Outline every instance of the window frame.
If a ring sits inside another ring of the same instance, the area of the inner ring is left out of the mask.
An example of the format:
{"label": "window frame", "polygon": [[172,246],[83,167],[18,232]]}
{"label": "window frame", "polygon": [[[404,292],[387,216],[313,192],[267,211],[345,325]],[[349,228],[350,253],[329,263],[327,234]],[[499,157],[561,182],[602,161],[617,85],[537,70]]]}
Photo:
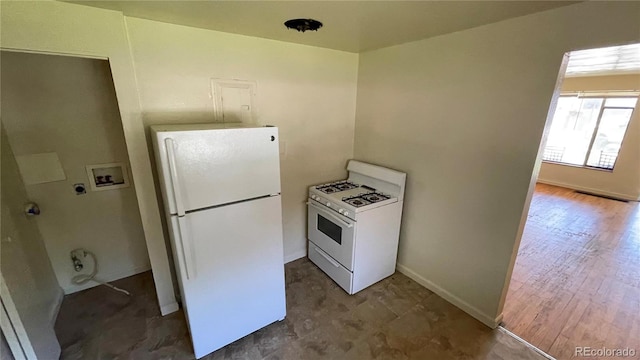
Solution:
{"label": "window frame", "polygon": [[[544,152],[548,147],[545,143],[542,156],[542,162],[547,163],[566,166],[609,172],[613,172],[619,156],[624,144],[625,139],[633,118],[640,102],[640,94],[634,91],[629,93],[611,92],[599,92],[595,93],[573,92],[561,93],[559,97],[595,98],[603,100],[591,137],[586,153],[581,165],[568,163],[564,162],[544,159]],[[589,165],[587,163],[591,154],[600,126],[602,117],[606,109],[631,109],[630,117],[624,132],[616,158],[611,168],[607,168]],[[606,106],[606,100],[610,98],[632,98],[637,99],[635,107],[623,106]]]}

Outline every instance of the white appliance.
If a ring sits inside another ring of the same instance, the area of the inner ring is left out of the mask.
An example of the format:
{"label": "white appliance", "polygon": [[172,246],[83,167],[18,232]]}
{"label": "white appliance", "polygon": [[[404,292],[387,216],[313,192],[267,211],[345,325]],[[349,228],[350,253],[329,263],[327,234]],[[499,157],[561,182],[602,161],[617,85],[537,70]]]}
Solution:
{"label": "white appliance", "polygon": [[389,276],[395,272],[400,227],[406,178],[406,173],[354,160],[350,160],[348,165],[349,177],[345,180],[310,187],[308,205],[308,257],[348,293],[353,294]]}
{"label": "white appliance", "polygon": [[278,131],[276,127],[247,127],[236,124],[152,125],[152,135],[165,210],[170,230],[171,244],[182,301],[196,358],[200,358],[275,321],[284,319],[286,312],[280,186]]}

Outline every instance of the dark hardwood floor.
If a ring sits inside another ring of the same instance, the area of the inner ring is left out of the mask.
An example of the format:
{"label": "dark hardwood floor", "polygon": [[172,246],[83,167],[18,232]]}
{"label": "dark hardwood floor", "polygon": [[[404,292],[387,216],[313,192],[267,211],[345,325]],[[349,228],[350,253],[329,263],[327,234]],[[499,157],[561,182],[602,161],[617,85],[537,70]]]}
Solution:
{"label": "dark hardwood floor", "polygon": [[640,212],[638,202],[624,202],[578,193],[572,190],[538,183],[532,203],[505,304],[503,321],[506,328],[542,350],[559,359],[575,359],[575,347],[608,348],[626,348],[635,349],[635,359],[640,359]]}

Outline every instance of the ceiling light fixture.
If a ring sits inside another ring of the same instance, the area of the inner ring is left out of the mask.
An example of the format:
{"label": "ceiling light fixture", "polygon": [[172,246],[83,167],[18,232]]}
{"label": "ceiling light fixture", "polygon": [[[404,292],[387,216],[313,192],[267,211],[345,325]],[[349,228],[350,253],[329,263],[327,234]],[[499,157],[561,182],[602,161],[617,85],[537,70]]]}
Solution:
{"label": "ceiling light fixture", "polygon": [[289,29],[294,29],[300,32],[304,32],[308,30],[316,31],[324,25],[321,22],[313,19],[292,19],[285,22],[284,25]]}

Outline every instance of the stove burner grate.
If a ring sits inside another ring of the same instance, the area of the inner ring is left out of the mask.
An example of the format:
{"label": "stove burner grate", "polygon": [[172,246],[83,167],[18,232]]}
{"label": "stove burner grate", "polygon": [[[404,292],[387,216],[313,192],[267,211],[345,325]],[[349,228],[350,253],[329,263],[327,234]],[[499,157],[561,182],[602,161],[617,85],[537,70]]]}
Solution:
{"label": "stove burner grate", "polygon": [[372,192],[368,193],[362,193],[358,195],[343,198],[342,200],[347,203],[355,207],[359,207],[386,200],[390,198],[389,196],[376,192]]}
{"label": "stove burner grate", "polygon": [[325,187],[321,187],[317,189],[323,192],[323,193],[330,194],[337,192],[341,191],[340,190],[332,186],[323,186]]}
{"label": "stove burner grate", "polygon": [[342,180],[344,181],[340,181],[323,185],[316,186],[316,190],[317,189],[324,193],[329,194],[348,190],[360,187],[360,185],[354,183],[347,180]]}
{"label": "stove burner grate", "polygon": [[389,199],[389,196],[380,193],[374,192],[375,193],[370,193],[362,195],[361,197],[366,200],[372,203],[374,203],[385,200]]}
{"label": "stove burner grate", "polygon": [[355,207],[359,207],[371,204],[371,203],[361,197],[357,196],[357,197],[348,198],[342,200],[351,205]]}

